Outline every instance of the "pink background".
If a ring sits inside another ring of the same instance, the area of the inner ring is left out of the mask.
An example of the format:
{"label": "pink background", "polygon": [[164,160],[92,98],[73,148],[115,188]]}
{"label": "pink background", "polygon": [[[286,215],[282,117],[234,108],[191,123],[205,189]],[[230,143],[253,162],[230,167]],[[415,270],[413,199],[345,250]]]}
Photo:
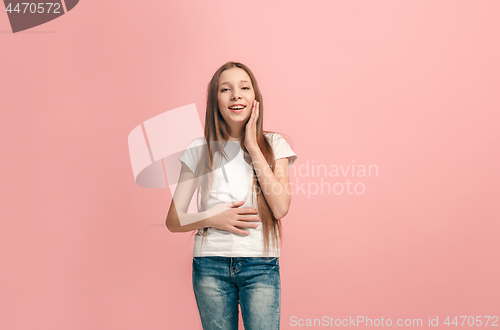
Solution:
{"label": "pink background", "polygon": [[[310,319],[326,316],[340,319],[363,316],[373,319],[423,319],[439,317],[440,327],[447,316],[500,316],[499,168],[500,70],[500,2],[496,0],[468,1],[218,1],[135,2],[82,0],[68,15],[16,35],[11,32],[6,12],[0,11],[0,92],[2,161],[0,255],[0,329],[202,329],[190,279],[193,240],[190,233],[172,234],[164,225],[171,198],[170,190],[141,188],[134,182],[126,138],[133,128],[157,114],[195,102],[203,124],[206,87],[214,71],[228,60],[240,61],[253,69],[264,95],[265,129],[285,133],[298,157],[295,167],[310,163],[327,165],[374,164],[380,169],[378,177],[322,178],[329,182],[363,182],[364,194],[294,194],[289,214],[283,220],[284,237],[281,260],[282,296],[282,329],[294,329],[289,318]],[[290,178],[308,184],[320,183],[321,177],[301,177],[298,173]]]}

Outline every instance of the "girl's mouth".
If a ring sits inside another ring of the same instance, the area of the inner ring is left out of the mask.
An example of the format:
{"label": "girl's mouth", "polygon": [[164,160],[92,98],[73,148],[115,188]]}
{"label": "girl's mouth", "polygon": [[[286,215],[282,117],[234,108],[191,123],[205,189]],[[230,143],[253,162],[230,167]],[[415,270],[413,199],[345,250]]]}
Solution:
{"label": "girl's mouth", "polygon": [[230,108],[232,107],[228,108],[228,109],[235,113],[240,113],[247,107],[245,106],[235,106],[234,108]]}

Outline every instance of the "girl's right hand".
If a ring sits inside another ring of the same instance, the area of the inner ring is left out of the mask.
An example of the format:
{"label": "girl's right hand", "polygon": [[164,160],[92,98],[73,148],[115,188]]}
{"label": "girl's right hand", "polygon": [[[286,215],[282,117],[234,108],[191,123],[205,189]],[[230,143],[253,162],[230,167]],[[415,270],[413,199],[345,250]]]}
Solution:
{"label": "girl's right hand", "polygon": [[250,232],[242,230],[236,227],[258,228],[258,224],[252,223],[250,222],[257,222],[261,219],[255,215],[259,212],[253,208],[238,208],[244,204],[243,200],[238,202],[230,202],[222,204],[214,208],[213,211],[217,214],[209,218],[209,226],[222,230],[224,230],[243,235],[248,235]]}

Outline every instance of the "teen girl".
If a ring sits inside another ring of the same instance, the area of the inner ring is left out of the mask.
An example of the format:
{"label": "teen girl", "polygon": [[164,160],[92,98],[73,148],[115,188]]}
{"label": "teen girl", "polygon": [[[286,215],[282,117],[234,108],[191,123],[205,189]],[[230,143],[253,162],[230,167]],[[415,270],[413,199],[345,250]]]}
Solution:
{"label": "teen girl", "polygon": [[[288,168],[298,158],[281,134],[263,131],[263,106],[262,97],[256,80],[249,68],[240,63],[228,62],[216,71],[208,87],[205,128],[204,136],[191,142],[179,159],[182,166],[178,184],[166,220],[166,225],[171,232],[184,232],[196,230],[192,273],[193,287],[202,324],[204,330],[220,329],[233,330],[238,329],[238,303],[241,307],[243,322],[246,330],[277,330],[280,326],[281,287],[279,265],[280,251],[278,241],[281,237],[281,219],[287,214],[291,200],[288,173]],[[198,214],[187,214],[188,206],[197,187]]]}

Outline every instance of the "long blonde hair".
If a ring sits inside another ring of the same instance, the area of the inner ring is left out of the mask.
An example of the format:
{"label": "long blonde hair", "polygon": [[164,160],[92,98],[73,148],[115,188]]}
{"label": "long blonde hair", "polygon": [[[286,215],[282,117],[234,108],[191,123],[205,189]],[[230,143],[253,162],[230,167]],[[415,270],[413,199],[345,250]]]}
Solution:
{"label": "long blonde hair", "polygon": [[[214,153],[218,151],[227,159],[227,154],[223,151],[229,136],[228,126],[221,113],[218,104],[218,85],[220,76],[223,71],[235,67],[245,70],[249,76],[255,93],[255,98],[259,103],[259,116],[256,123],[257,143],[268,164],[274,172],[275,166],[274,153],[270,144],[264,136],[263,125],[263,98],[254,75],[248,67],[243,64],[236,62],[227,62],[216,71],[208,85],[204,136],[208,147],[203,149],[200,160],[195,173],[199,180],[197,192],[197,202],[200,210],[206,210],[207,202],[210,192],[210,188],[213,180],[212,176],[214,165]],[[257,205],[260,219],[262,223],[264,238],[264,248],[269,258],[269,239],[272,235],[274,247],[278,248],[278,236],[282,242],[281,219],[276,219],[263,194],[254,168],[252,189],[257,199]],[[244,145],[245,135],[244,128],[239,143],[246,155],[250,156]],[[204,227],[202,235],[202,245],[208,229]],[[265,131],[265,133],[275,133],[273,132]]]}

